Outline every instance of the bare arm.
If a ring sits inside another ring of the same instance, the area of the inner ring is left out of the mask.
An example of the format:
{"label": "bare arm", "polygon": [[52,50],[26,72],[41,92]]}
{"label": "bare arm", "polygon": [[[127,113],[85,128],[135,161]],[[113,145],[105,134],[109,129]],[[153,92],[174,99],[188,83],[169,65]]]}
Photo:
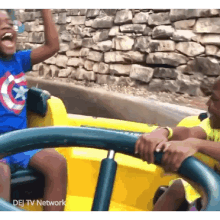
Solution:
{"label": "bare arm", "polygon": [[181,141],[172,141],[165,143],[166,147],[163,149],[164,153],[162,160],[162,164],[164,168],[167,172],[172,171],[177,171],[181,165],[184,160],[188,157],[192,156],[196,153],[199,152],[207,155],[217,160],[220,160],[220,143],[218,142],[211,141],[207,140],[203,140],[196,138],[188,138],[188,139]]}
{"label": "bare arm", "polygon": [[188,141],[192,142],[192,143],[195,147],[198,150],[196,151],[207,155],[219,161],[220,161],[220,142],[217,142],[205,140],[200,140],[192,138],[193,139],[188,139]]}
{"label": "bare arm", "polygon": [[44,23],[44,24],[45,44],[33,50],[31,54],[31,59],[32,65],[42,62],[47,59],[54,55],[55,53],[59,51],[59,39],[57,30],[52,17],[51,10],[47,9],[43,9],[42,11],[42,15]]}
{"label": "bare arm", "polygon": [[169,140],[184,140],[190,138],[206,139],[206,134],[205,132],[201,127],[197,126],[195,127],[188,128],[186,127],[178,127],[172,128],[173,132],[173,137]]}
{"label": "bare arm", "polygon": [[[169,141],[179,141],[188,140],[192,138],[200,140],[200,139],[202,140],[206,139],[206,135],[207,136],[205,132],[201,127],[197,126],[195,127],[188,128],[186,127],[178,127],[172,128],[173,132],[173,136],[171,137]],[[159,143],[155,148],[156,151],[161,151],[161,150],[165,151],[167,149],[168,145],[165,143]],[[166,135],[168,136],[168,131]],[[162,129],[165,130],[167,129]]]}
{"label": "bare arm", "polygon": [[[157,129],[150,133],[141,135],[140,137],[137,141],[135,147],[135,153],[138,153],[142,159],[147,161],[149,163],[154,163],[154,151],[157,151],[166,150],[168,139],[168,137],[169,133],[167,129],[161,128]],[[170,139],[173,141],[180,141],[185,140],[190,138],[205,139],[206,139],[206,134],[204,130],[200,127],[195,127],[190,128],[184,127],[178,127],[172,128],[173,132],[173,137]]]}

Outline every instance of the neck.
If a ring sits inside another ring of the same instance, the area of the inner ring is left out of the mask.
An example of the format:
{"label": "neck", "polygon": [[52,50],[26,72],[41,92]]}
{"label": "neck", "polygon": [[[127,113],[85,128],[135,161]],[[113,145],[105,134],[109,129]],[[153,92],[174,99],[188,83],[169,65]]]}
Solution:
{"label": "neck", "polygon": [[7,55],[0,52],[0,57],[1,59],[10,60],[11,59],[13,55]]}

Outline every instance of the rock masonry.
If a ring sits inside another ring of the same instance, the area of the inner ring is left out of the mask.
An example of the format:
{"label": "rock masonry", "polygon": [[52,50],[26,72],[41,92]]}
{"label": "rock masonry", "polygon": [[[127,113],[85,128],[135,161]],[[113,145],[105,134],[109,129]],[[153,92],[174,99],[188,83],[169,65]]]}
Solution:
{"label": "rock masonry", "polygon": [[[33,71],[28,74],[48,78],[70,78],[81,81],[94,82],[98,84],[109,84],[126,85],[145,88],[150,91],[161,91],[184,94],[185,93],[194,96],[209,95],[211,87],[216,78],[220,72],[220,9],[121,9],[53,9],[52,11],[54,20],[56,24],[60,39],[60,51],[54,56],[42,63],[34,66]],[[25,32],[19,35],[17,40],[18,50],[35,48],[41,45],[44,41],[44,28],[40,10],[32,9],[27,10],[17,9],[16,14],[17,18],[25,24]]]}

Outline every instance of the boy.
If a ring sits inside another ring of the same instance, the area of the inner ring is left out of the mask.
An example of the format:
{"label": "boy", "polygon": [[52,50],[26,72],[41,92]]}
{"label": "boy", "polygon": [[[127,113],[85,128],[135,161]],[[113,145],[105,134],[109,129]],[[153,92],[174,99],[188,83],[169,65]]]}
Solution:
{"label": "boy", "polygon": [[[136,141],[135,152],[139,154],[141,158],[149,163],[154,163],[154,158],[153,151],[163,151],[164,153],[162,160],[162,164],[166,172],[173,172],[177,171],[183,161],[188,157],[193,155],[198,152],[208,155],[216,160],[220,161],[220,90],[220,77],[218,77],[214,83],[211,96],[207,103],[209,115],[209,118],[203,120],[199,126],[188,128],[184,127],[166,128],[159,128],[149,134],[144,134]],[[168,211],[177,210],[178,208],[185,199],[185,188],[191,186],[181,179],[177,179],[158,200],[154,208],[155,211]]]}
{"label": "boy", "polygon": [[[42,15],[44,23],[45,40],[45,44],[42,46],[32,50],[22,51],[16,52],[16,32],[13,28],[13,24],[6,12],[2,10],[0,12],[0,122],[0,134],[11,131],[26,128],[27,126],[26,112],[25,99],[26,101],[27,84],[23,73],[31,70],[32,66],[45,60],[52,56],[59,51],[59,40],[58,35],[50,10],[42,9]],[[67,167],[65,158],[53,149],[44,149],[42,150],[35,150],[17,154],[12,156],[5,157],[1,155],[0,159],[4,158],[0,164],[0,197],[4,198],[5,200],[10,201],[10,166],[13,172],[13,168],[25,168],[29,167],[42,172],[45,177],[45,188],[43,200],[54,201],[64,201],[66,196],[67,174]],[[64,205],[59,206],[49,206],[44,208],[44,210],[51,211],[60,211],[64,210]]]}

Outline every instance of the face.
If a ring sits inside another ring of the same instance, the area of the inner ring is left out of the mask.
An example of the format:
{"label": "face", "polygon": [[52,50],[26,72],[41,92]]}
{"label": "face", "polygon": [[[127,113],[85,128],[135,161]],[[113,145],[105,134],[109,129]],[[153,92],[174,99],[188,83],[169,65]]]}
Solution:
{"label": "face", "polygon": [[16,49],[16,32],[13,27],[13,24],[6,12],[0,11],[0,56],[6,57],[10,57],[11,56],[15,53]]}
{"label": "face", "polygon": [[209,118],[210,118],[211,127],[215,129],[220,129],[220,79],[217,79],[217,80],[213,86],[212,93],[210,98],[207,103],[208,109],[209,114],[210,114]]}

